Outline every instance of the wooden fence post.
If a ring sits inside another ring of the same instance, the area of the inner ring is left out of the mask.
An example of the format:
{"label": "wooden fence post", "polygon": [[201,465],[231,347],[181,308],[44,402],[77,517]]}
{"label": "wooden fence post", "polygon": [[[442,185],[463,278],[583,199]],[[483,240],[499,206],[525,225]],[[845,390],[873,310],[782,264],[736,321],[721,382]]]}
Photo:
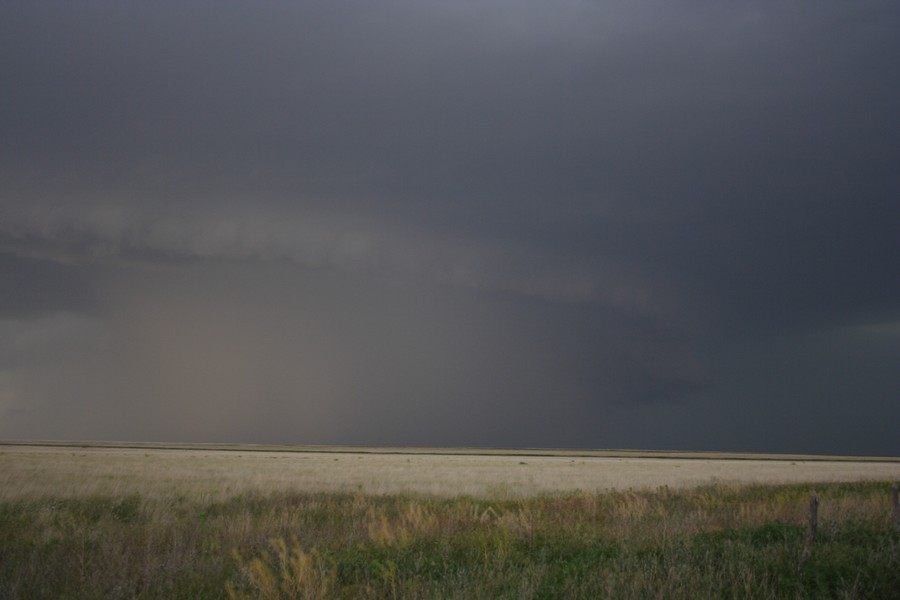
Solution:
{"label": "wooden fence post", "polygon": [[898,499],[898,492],[900,492],[900,484],[894,483],[892,487],[892,519],[894,528],[900,530],[900,499]]}
{"label": "wooden fence post", "polygon": [[815,494],[810,497],[810,504],[809,527],[808,535],[806,541],[806,548],[809,550],[814,546],[816,537],[817,525],[817,518],[818,498]]}

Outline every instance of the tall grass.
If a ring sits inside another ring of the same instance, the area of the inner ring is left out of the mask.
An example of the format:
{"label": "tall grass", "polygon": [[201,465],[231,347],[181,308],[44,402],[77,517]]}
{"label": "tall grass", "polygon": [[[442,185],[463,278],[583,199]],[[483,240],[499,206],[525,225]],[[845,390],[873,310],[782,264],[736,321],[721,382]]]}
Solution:
{"label": "tall grass", "polygon": [[[558,494],[514,499],[346,493],[250,493],[219,500],[183,495],[110,494],[76,498],[57,496],[0,501],[0,598],[735,598],[900,598],[900,534],[890,524],[890,483],[858,483],[776,486],[715,485],[691,489]],[[810,553],[803,552],[809,495],[814,492],[820,499],[818,542]]]}

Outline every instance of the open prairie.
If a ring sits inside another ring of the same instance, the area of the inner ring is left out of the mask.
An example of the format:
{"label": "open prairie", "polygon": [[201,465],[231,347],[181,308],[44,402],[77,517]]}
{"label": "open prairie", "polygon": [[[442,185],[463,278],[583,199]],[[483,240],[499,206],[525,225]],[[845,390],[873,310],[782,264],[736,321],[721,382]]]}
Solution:
{"label": "open prairie", "polygon": [[[900,478],[900,460],[838,457],[764,457],[634,452],[436,450],[172,446],[106,444],[0,445],[0,598],[309,598],[569,598],[896,598],[900,585],[900,515],[892,511],[892,484]],[[807,529],[811,494],[818,498],[818,537],[810,544]]]}
{"label": "open prairie", "polygon": [[841,457],[789,456],[781,459],[770,456],[610,451],[487,450],[411,449],[306,449],[301,451],[269,450],[262,447],[207,449],[197,446],[170,448],[150,444],[116,447],[108,445],[75,446],[0,445],[0,498],[11,499],[58,495],[81,497],[107,493],[161,496],[181,494],[218,500],[245,493],[298,492],[302,493],[343,492],[370,494],[421,494],[444,497],[467,495],[484,498],[635,489],[686,488],[712,484],[780,484],[814,482],[840,482],[900,479],[900,459],[856,459]]}

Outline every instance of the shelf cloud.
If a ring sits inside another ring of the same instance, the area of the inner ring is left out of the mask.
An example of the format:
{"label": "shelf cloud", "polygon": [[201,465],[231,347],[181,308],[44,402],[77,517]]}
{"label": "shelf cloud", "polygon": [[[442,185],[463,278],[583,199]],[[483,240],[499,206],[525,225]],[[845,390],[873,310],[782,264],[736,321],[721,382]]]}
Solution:
{"label": "shelf cloud", "polygon": [[0,387],[0,438],[74,438],[414,445],[637,447],[896,455],[900,348],[900,243],[900,135],[897,22],[900,8],[888,1],[706,4],[701,2],[390,1],[129,3],[90,0],[77,3],[10,3],[0,7]]}

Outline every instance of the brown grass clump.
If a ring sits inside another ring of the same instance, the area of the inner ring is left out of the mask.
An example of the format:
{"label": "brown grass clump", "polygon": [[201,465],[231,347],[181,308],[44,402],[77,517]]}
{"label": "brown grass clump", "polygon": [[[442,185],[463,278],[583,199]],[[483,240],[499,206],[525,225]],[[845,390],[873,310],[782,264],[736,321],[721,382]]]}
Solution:
{"label": "brown grass clump", "polygon": [[249,600],[253,598],[268,600],[277,600],[283,598],[293,598],[307,600],[332,597],[336,586],[335,569],[327,565],[317,550],[305,552],[297,538],[293,535],[290,545],[282,538],[270,540],[270,551],[262,557],[246,560],[237,549],[233,550],[232,555],[242,576],[248,583],[249,593],[237,591],[234,583],[230,581],[226,583],[226,591],[230,600]]}

